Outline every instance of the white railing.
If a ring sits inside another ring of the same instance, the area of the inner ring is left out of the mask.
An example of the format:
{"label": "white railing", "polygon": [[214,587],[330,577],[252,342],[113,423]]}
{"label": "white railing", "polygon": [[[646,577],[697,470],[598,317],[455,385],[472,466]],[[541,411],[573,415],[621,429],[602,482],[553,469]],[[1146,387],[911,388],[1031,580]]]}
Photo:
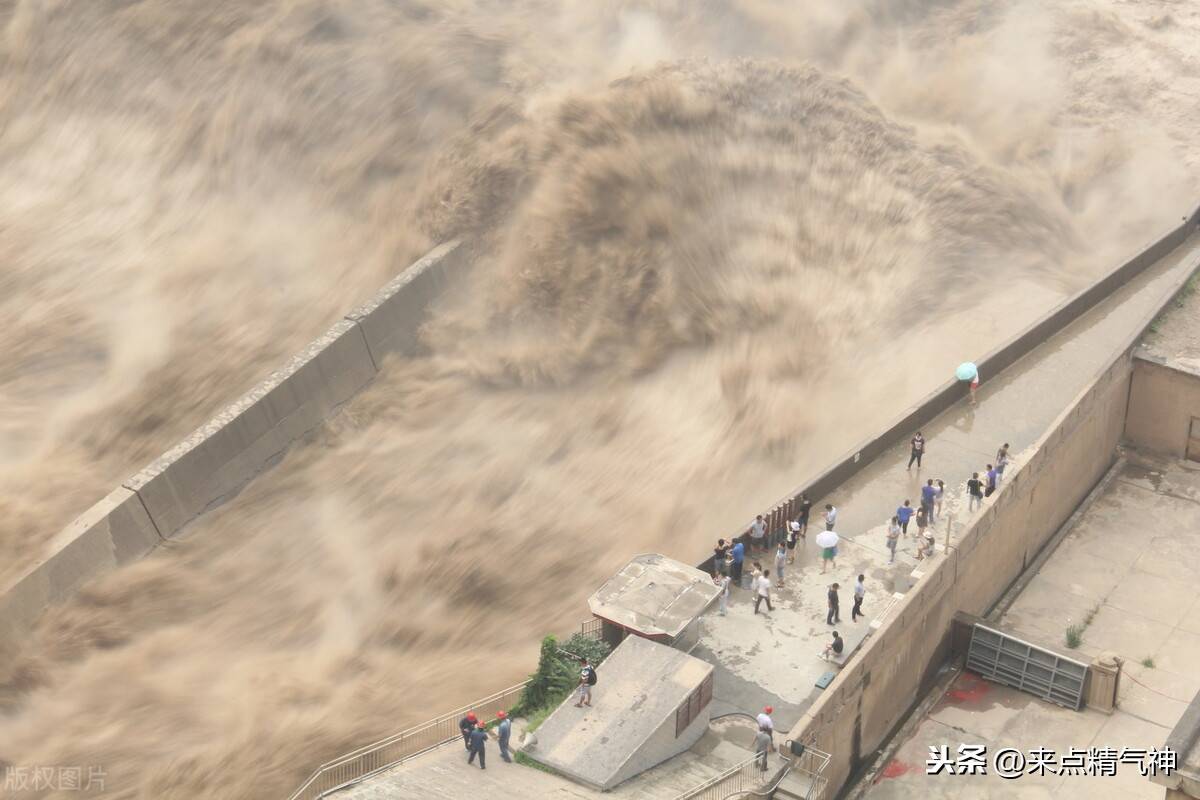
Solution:
{"label": "white railing", "polygon": [[768,761],[767,769],[763,770],[760,764],[761,756],[756,755],[732,766],[711,779],[680,795],[676,800],[727,800],[732,797],[765,796],[790,774],[799,775],[809,781],[809,787],[805,795],[805,800],[821,800],[827,781],[821,774],[829,763],[830,756],[822,751],[809,747],[799,756],[791,756],[782,752]]}
{"label": "white railing", "polygon": [[760,789],[768,785],[775,773],[773,769],[763,770],[759,764],[761,756],[756,755],[736,764],[709,780],[679,796],[676,800],[720,800],[740,792],[748,792]]}
{"label": "white railing", "polygon": [[402,762],[461,736],[458,723],[467,712],[472,710],[483,720],[491,720],[497,711],[510,709],[517,704],[528,681],[517,685],[432,720],[356,750],[319,767],[288,800],[317,800],[334,791],[350,786]]}

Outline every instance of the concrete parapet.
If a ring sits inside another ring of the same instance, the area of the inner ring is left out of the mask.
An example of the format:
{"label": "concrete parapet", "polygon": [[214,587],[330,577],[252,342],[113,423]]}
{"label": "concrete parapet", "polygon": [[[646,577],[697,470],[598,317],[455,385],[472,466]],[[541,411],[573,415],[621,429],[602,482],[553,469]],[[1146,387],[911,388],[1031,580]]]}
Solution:
{"label": "concrete parapet", "polygon": [[43,556],[0,594],[0,664],[48,606],[70,597],[87,580],[143,557],[163,539],[176,535],[190,521],[238,491],[298,439],[319,426],[339,406],[360,391],[376,375],[378,359],[391,352],[413,352],[430,304],[466,262],[466,247],[456,240],[440,246],[406,269],[365,304],[340,321],[275,372],[75,520],[48,544]]}
{"label": "concrete parapet", "polygon": [[356,323],[343,319],[284,366],[123,485],[139,494],[163,538],[176,534],[187,523],[238,490],[297,439],[321,424],[335,408],[349,399],[373,378],[376,371],[361,331]]}
{"label": "concrete parapet", "polygon": [[[975,360],[986,382],[1084,314],[1122,285],[1127,283],[1182,244],[1200,225],[1200,207],[1196,207],[1180,224],[1145,246],[1094,283],[1062,302],[1002,345]],[[832,492],[897,443],[903,441],[966,396],[966,385],[951,379],[904,411],[892,425],[877,435],[861,442],[839,459],[835,464],[813,478],[772,508],[791,509],[802,492],[815,502]],[[748,520],[734,535],[739,535],[751,525]],[[705,570],[711,561],[699,564]]]}
{"label": "concrete parapet", "polygon": [[141,558],[153,549],[161,540],[147,512],[135,493],[122,487],[111,493],[66,527],[49,543],[46,556],[20,576],[0,596],[0,656],[7,655],[20,637],[24,636],[47,607],[70,596],[87,580]]}
{"label": "concrete parapet", "polygon": [[427,317],[430,305],[460,273],[467,263],[467,246],[460,240],[453,240],[437,247],[383,287],[375,296],[345,317],[361,326],[371,355],[377,365],[390,353],[412,354],[418,348],[420,327]]}

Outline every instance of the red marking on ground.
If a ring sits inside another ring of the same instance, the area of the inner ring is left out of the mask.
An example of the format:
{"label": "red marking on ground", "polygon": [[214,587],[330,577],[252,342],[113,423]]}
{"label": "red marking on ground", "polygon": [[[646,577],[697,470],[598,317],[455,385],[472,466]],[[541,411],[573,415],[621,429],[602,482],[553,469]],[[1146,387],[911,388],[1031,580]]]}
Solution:
{"label": "red marking on ground", "polygon": [[991,685],[978,676],[968,672],[963,672],[954,682],[946,694],[949,699],[957,703],[979,703],[991,690]]}
{"label": "red marking on ground", "polygon": [[915,770],[915,766],[894,759],[884,768],[876,782],[883,779],[888,779],[897,778]]}

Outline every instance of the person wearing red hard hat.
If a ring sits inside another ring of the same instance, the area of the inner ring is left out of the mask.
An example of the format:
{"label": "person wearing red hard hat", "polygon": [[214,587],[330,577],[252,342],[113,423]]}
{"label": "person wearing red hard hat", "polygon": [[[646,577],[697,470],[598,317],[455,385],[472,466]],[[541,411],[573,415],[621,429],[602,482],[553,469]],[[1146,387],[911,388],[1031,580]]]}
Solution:
{"label": "person wearing red hard hat", "polygon": [[460,731],[463,737],[464,744],[464,748],[470,750],[470,735],[472,731],[476,726],[478,719],[474,711],[468,711],[466,715],[460,720],[459,725]]}
{"label": "person wearing red hard hat", "polygon": [[477,720],[476,726],[470,733],[468,739],[468,758],[467,763],[471,765],[478,754],[480,769],[486,769],[485,758],[485,745],[488,735],[486,727],[486,723],[482,720]]}
{"label": "person wearing red hard hat", "polygon": [[499,721],[496,729],[501,759],[510,764],[512,760],[509,754],[509,743],[511,732],[511,721],[508,719],[505,711],[501,710],[496,714]]}
{"label": "person wearing red hard hat", "polygon": [[762,712],[757,715],[757,721],[760,728],[773,735],[774,729],[773,721],[771,715],[773,712],[773,707],[768,705],[763,708]]}

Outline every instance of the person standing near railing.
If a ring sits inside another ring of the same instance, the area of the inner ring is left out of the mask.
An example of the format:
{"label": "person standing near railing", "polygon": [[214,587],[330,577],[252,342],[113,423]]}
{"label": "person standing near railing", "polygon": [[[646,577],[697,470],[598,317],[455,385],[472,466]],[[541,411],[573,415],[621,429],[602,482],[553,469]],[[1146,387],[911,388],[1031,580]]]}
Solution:
{"label": "person standing near railing", "polygon": [[764,728],[760,727],[755,739],[755,750],[757,757],[756,764],[761,771],[767,771],[768,767],[768,757],[772,744],[772,735]]}
{"label": "person standing near railing", "polygon": [[745,550],[745,546],[742,539],[738,538],[731,549],[731,578],[734,584],[742,588],[743,565]]}
{"label": "person standing near railing", "polygon": [[470,750],[470,736],[477,724],[478,720],[476,715],[473,711],[469,711],[459,722],[459,728],[463,738],[464,746],[466,750]]}

